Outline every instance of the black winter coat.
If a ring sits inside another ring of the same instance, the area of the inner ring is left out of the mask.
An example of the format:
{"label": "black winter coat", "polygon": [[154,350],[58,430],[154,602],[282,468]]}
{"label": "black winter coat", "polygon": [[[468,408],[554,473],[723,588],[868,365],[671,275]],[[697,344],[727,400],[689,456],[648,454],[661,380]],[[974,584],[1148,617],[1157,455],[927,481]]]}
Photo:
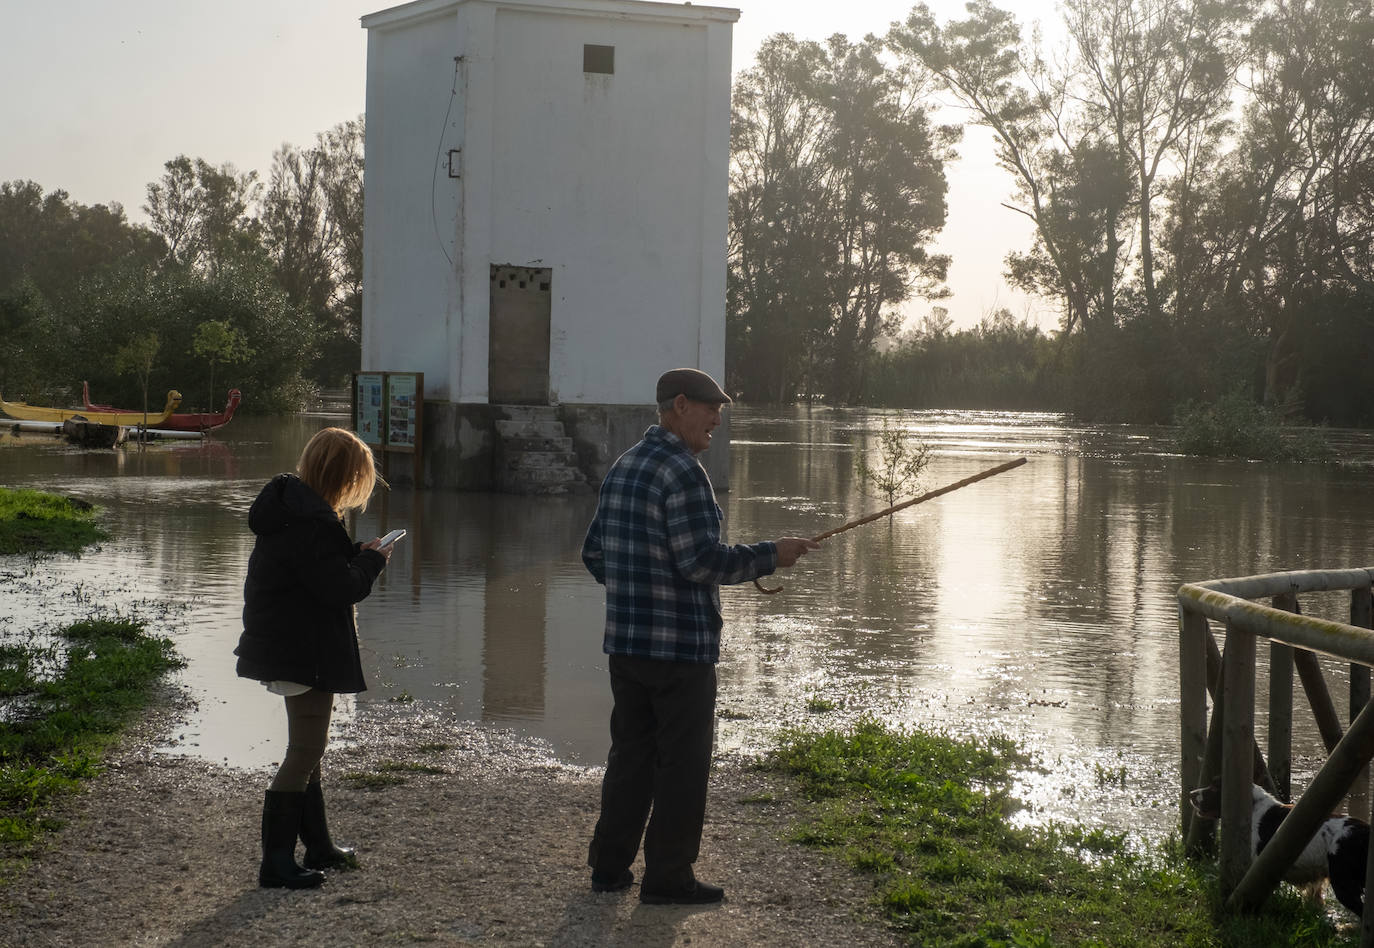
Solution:
{"label": "black winter coat", "polygon": [[327,503],[294,474],[280,474],[265,486],[249,511],[249,527],[257,535],[244,587],[244,629],[237,649],[237,675],[262,681],[285,680],[336,693],[354,693],[366,690],[356,634],[355,604],[368,596],[373,582],[386,565],[386,558],[374,550],[363,550],[351,540],[343,524]]}

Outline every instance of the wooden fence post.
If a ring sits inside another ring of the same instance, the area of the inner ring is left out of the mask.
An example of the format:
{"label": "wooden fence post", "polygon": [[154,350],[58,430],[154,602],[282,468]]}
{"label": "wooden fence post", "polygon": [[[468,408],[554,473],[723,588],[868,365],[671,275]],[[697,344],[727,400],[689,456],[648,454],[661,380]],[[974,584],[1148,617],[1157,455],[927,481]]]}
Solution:
{"label": "wooden fence post", "polygon": [[[1279,883],[1284,872],[1294,861],[1346,793],[1355,777],[1374,755],[1374,706],[1368,706],[1358,716],[1289,813],[1280,824],[1271,840],[1227,897],[1227,908],[1244,910],[1258,907]],[[1231,849],[1228,839],[1230,822],[1223,822],[1222,856],[1224,861]],[[1248,854],[1250,829],[1249,802],[1247,793],[1245,824],[1245,848]],[[1223,821],[1232,816],[1225,808],[1227,803],[1225,777],[1223,781]]]}
{"label": "wooden fence post", "polygon": [[[1291,801],[1292,734],[1293,720],[1293,648],[1283,643],[1270,641],[1270,687],[1268,704],[1269,712],[1267,746],[1269,771],[1280,799],[1286,802]],[[1274,608],[1295,611],[1296,597],[1291,594],[1273,597],[1272,604]]]}
{"label": "wooden fence post", "polygon": [[1321,671],[1316,655],[1305,649],[1294,649],[1293,659],[1328,754],[1341,740],[1343,731],[1339,717]]}
{"label": "wooden fence post", "polygon": [[1210,635],[1208,620],[1201,614],[1179,607],[1179,661],[1181,762],[1180,767],[1181,784],[1179,801],[1182,837],[1186,840],[1190,839],[1194,815],[1189,796],[1190,791],[1200,785],[1207,739],[1207,641]]}
{"label": "wooden fence post", "polygon": [[1223,898],[1229,898],[1246,874],[1251,862],[1251,825],[1254,748],[1254,714],[1256,637],[1228,620],[1226,627],[1226,646],[1222,668],[1222,702],[1224,709],[1222,752],[1220,882]]}
{"label": "wooden fence post", "polygon": [[[1370,700],[1371,694],[1371,674],[1369,666],[1351,662],[1349,679],[1350,721],[1354,719]],[[1368,587],[1352,589],[1351,594],[1350,625],[1366,629],[1371,628],[1371,591]],[[1367,766],[1361,771],[1352,790],[1353,794],[1360,797],[1368,796],[1369,789],[1369,770]]]}
{"label": "wooden fence post", "polygon": [[[1360,587],[1351,590],[1351,625],[1363,628],[1374,628],[1374,598],[1369,587]],[[1361,666],[1361,688],[1357,694],[1355,666],[1351,667],[1351,709],[1352,717],[1356,714],[1355,705],[1358,700],[1367,705],[1370,697],[1370,669],[1366,666]],[[1374,906],[1370,906],[1374,900],[1367,898],[1362,918],[1361,948],[1374,948]],[[1366,892],[1374,891],[1369,888],[1374,881],[1374,847],[1369,847],[1366,868]],[[1368,794],[1369,769],[1367,765],[1361,771],[1362,788]],[[1370,798],[1370,818],[1374,821],[1374,798]]]}
{"label": "wooden fence post", "polygon": [[[1369,897],[1370,893],[1374,891],[1371,887],[1374,882],[1374,846],[1370,846],[1367,856],[1366,871],[1366,896],[1362,918],[1362,931],[1361,944],[1362,948],[1374,948],[1374,898]],[[1369,818],[1374,826],[1374,802],[1371,803]]]}
{"label": "wooden fence post", "polygon": [[1285,802],[1291,802],[1292,739],[1293,717],[1293,648],[1282,643],[1270,642],[1270,673],[1269,712],[1267,742],[1268,768],[1279,797]]}
{"label": "wooden fence post", "polygon": [[[1214,724],[1221,716],[1222,655],[1209,629],[1207,637],[1208,649],[1208,687],[1214,703]],[[1272,780],[1261,749],[1256,741],[1254,745],[1253,781],[1272,793],[1277,792]],[[1213,756],[1211,760],[1212,767],[1204,767],[1204,784],[1220,772],[1220,745],[1219,736],[1214,746],[1210,740],[1208,746],[1208,754]]]}

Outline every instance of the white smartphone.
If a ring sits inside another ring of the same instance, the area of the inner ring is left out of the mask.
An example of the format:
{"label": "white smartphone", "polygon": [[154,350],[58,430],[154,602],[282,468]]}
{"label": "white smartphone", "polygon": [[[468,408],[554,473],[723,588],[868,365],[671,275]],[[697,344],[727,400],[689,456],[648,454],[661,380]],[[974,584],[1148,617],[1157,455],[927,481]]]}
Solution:
{"label": "white smartphone", "polygon": [[406,535],[407,531],[403,528],[399,528],[389,532],[380,539],[379,547],[384,547],[392,545]]}

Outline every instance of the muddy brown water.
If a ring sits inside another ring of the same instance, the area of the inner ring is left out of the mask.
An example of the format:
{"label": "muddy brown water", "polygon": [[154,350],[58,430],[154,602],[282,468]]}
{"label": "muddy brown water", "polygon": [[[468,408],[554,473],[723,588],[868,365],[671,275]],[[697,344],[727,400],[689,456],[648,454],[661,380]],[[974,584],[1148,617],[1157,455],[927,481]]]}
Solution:
{"label": "muddy brown water", "polygon": [[[720,673],[718,746],[724,750],[765,750],[783,727],[843,725],[864,717],[965,733],[1006,733],[1026,743],[1040,764],[1017,787],[1030,819],[1067,818],[1162,837],[1176,824],[1178,756],[1176,589],[1181,582],[1282,570],[1371,566],[1374,438],[1363,432],[1329,431],[1347,465],[1273,465],[1181,458],[1161,429],[1081,426],[1054,414],[734,408],[731,414],[731,491],[720,495],[730,542],[815,534],[887,505],[885,498],[863,493],[853,469],[856,451],[876,452],[884,421],[932,444],[933,458],[921,485],[928,490],[1022,455],[1027,465],[840,536],[781,576],[785,592],[765,598],[749,584],[723,590],[727,623]],[[340,720],[382,713],[396,702],[441,717],[480,720],[545,742],[551,756],[588,765],[604,763],[610,702],[601,649],[602,593],[581,566],[578,549],[595,501],[591,495],[544,498],[398,489],[377,499],[353,526],[362,539],[401,525],[410,531],[359,614],[369,692],[338,702]],[[251,768],[277,761],[285,736],[280,699],[233,673],[244,566],[251,547],[245,512],[266,478],[289,467],[314,430],[346,419],[325,413],[268,419],[243,416],[205,442],[83,452],[48,437],[0,435],[0,485],[61,491],[100,505],[114,539],[79,558],[0,557],[0,641],[44,636],[61,623],[100,610],[139,614],[175,641],[188,666],[178,676],[196,703],[163,750]],[[1297,777],[1315,767],[1315,728],[1299,717]],[[1336,595],[1307,600],[1306,611],[1341,619],[1346,600]],[[1345,686],[1340,667],[1327,669],[1340,705]]]}

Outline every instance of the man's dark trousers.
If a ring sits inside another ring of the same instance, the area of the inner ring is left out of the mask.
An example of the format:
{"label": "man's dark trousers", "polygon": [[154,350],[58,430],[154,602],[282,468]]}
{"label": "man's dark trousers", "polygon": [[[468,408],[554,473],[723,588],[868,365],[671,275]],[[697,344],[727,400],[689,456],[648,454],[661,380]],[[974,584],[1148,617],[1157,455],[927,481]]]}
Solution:
{"label": "man's dark trousers", "polygon": [[610,655],[609,668],[614,705],[611,718],[612,743],[602,789],[601,813],[589,850],[589,865],[599,875],[610,879],[632,864],[643,833],[646,866],[641,889],[668,891],[691,886],[702,833],[714,732],[716,671],[714,663],[677,662]]}

